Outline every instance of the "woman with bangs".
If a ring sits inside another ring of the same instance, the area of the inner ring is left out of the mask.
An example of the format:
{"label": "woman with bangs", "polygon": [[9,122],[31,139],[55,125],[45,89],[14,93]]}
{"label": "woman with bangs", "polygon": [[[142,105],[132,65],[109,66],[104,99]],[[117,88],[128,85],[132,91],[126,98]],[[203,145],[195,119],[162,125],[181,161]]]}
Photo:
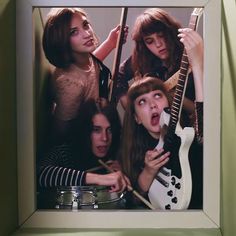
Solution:
{"label": "woman with bangs", "polygon": [[[141,78],[136,78],[130,87],[127,93],[127,104],[122,131],[121,160],[121,164],[123,172],[130,180],[132,185],[140,191],[146,198],[151,185],[160,168],[166,164],[171,157],[171,153],[168,150],[167,152],[162,148],[158,150],[156,149],[162,130],[160,124],[161,113],[171,105],[172,99],[170,95],[165,89],[163,81],[148,74]],[[193,188],[192,197],[189,208],[194,209],[198,209],[202,207],[202,155],[199,156],[200,152],[198,149],[198,145],[192,145],[189,152],[189,160],[193,178],[197,178],[197,184],[195,184]],[[196,109],[195,114],[196,114],[192,124],[195,128],[196,136],[202,137],[202,118],[203,114]],[[197,84],[196,85],[196,98],[202,100],[202,86]],[[130,205],[136,207],[139,203],[131,197]],[[177,147],[172,150],[174,153],[178,152]]]}
{"label": "woman with bangs", "polygon": [[[187,28],[181,28],[181,25],[170,15],[162,9],[158,8],[149,8],[137,17],[132,32],[132,39],[134,40],[135,46],[131,57],[121,64],[118,77],[115,95],[116,101],[120,100],[126,111],[124,120],[122,153],[121,157],[125,174],[129,177],[133,185],[134,185],[146,196],[150,186],[159,169],[167,162],[169,157],[162,154],[163,150],[158,150],[154,149],[158,143],[160,134],[159,127],[159,120],[160,110],[155,114],[152,119],[153,124],[147,122],[146,118],[151,120],[150,115],[152,110],[151,105],[146,113],[142,114],[142,119],[138,116],[136,109],[141,109],[142,99],[139,107],[137,104],[138,98],[148,94],[153,89],[145,91],[146,86],[145,79],[143,82],[134,80],[134,84],[129,88],[129,84],[133,78],[137,78],[142,77],[147,74],[154,76],[153,80],[160,80],[164,82],[171,76],[180,69],[181,60],[184,48],[187,54],[191,70],[185,92],[185,97],[183,101],[183,107],[181,115],[182,128],[194,126],[195,132],[194,140],[189,151],[189,160],[192,177],[194,181],[192,189],[192,197],[189,206],[192,209],[202,209],[203,203],[203,107],[203,41],[200,35],[194,30]],[[167,97],[172,97],[172,92],[163,90],[163,85],[158,88]],[[153,131],[152,126],[158,129]],[[154,107],[158,107],[157,101]],[[144,85],[144,89],[139,87]],[[169,99],[169,104],[165,106],[171,105]],[[159,154],[160,158],[156,158]],[[157,95],[158,100],[160,95]]]}
{"label": "woman with bangs", "polygon": [[[110,71],[101,61],[115,48],[119,33],[120,25],[112,29],[107,38],[99,47],[98,40],[92,27],[84,10],[80,8],[52,8],[48,15],[43,34],[43,47],[45,55],[49,62],[55,66],[52,77],[52,93],[53,107],[52,105],[53,120],[52,131],[53,135],[52,139],[54,143],[62,143],[65,139],[71,122],[78,114],[80,106],[89,99],[101,100],[106,101],[108,94],[108,82],[110,78]],[[127,36],[127,28],[125,28],[126,32],[124,38],[124,42]]]}
{"label": "woman with bangs", "polygon": [[[135,44],[132,55],[120,65],[119,73],[114,94],[116,102],[120,101],[124,108],[126,107],[127,99],[126,94],[131,80],[137,75],[143,76],[147,73],[152,74],[164,81],[168,80],[171,76],[179,70],[184,47],[185,47],[192,72],[188,75],[188,82],[185,94],[184,107],[183,107],[188,113],[192,114],[194,110],[194,106],[193,102],[196,98],[195,93],[196,93],[194,83],[202,84],[203,76],[203,41],[200,35],[194,30],[187,28],[181,28],[180,23],[164,10],[159,8],[151,8],[145,10],[142,14],[137,17],[132,32],[132,38]],[[202,109],[202,104],[195,104],[198,109]]]}

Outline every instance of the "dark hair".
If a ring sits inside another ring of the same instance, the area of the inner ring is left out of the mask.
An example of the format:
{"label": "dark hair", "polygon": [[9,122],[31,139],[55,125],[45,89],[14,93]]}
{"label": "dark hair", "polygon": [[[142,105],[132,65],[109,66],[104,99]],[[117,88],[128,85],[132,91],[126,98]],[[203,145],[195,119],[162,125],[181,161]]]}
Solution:
{"label": "dark hair", "polygon": [[161,60],[151,52],[149,50],[146,46],[143,38],[154,33],[163,33],[164,38],[165,38],[170,57],[168,63],[171,73],[176,72],[172,70],[178,69],[183,50],[183,46],[180,42],[178,36],[178,30],[181,26],[175,19],[162,9],[158,8],[151,8],[146,10],[145,10],[143,14],[139,15],[136,20],[132,33],[132,38],[135,42],[135,46],[133,52],[132,59],[132,63],[134,70],[139,72],[143,75],[152,71],[156,67],[161,65]]}
{"label": "dark hair", "polygon": [[93,117],[97,114],[103,114],[107,119],[111,125],[112,139],[111,145],[108,152],[107,156],[110,159],[116,159],[116,155],[120,144],[120,139],[121,125],[119,116],[116,107],[111,104],[107,103],[96,102],[94,99],[90,99],[84,103],[80,108],[78,117],[73,121],[72,141],[73,145],[78,147],[79,152],[82,153],[82,157],[86,163],[88,160],[88,156],[92,156],[91,145],[91,135],[93,128]]}
{"label": "dark hair", "polygon": [[[44,53],[49,62],[55,66],[60,68],[64,68],[70,65],[74,61],[70,44],[70,25],[72,18],[74,14],[79,14],[87,17],[86,13],[83,9],[79,8],[53,8],[49,13],[44,29],[42,41]],[[94,34],[95,41],[97,41],[96,35]]]}
{"label": "dark hair", "polygon": [[127,94],[128,100],[127,106],[125,114],[122,132],[121,159],[122,168],[125,174],[130,178],[131,182],[135,185],[142,166],[143,166],[145,153],[149,147],[148,143],[148,139],[149,135],[147,130],[143,126],[136,123],[135,118],[135,114],[134,103],[137,97],[155,90],[161,90],[165,95],[171,104],[171,99],[168,93],[165,89],[163,82],[159,78],[155,77],[151,77],[147,75],[142,78],[138,78],[130,87]]}

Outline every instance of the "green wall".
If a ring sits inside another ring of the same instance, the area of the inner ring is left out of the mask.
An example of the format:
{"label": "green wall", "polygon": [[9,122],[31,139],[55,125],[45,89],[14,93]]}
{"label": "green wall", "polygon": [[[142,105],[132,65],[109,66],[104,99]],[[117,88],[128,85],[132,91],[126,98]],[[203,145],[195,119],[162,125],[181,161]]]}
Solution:
{"label": "green wall", "polygon": [[[0,179],[1,183],[0,212],[0,235],[3,236],[9,235],[17,229],[17,170],[16,166],[17,162],[16,153],[16,81],[15,72],[16,74],[15,64],[15,0],[0,0],[0,27],[1,31],[0,46],[0,143]],[[236,110],[235,96],[236,90],[236,43],[235,41],[236,33],[234,24],[236,16],[236,9],[235,0],[224,0],[222,6],[222,21],[223,25],[222,34],[222,113],[222,159],[221,214],[221,230],[223,236],[233,236],[236,232],[236,226],[235,222],[236,216],[236,190],[234,182],[236,178],[236,160],[235,156],[236,150],[236,126],[235,118]],[[116,236],[143,235],[161,235],[165,236],[188,235],[218,236],[221,235],[220,230],[200,229],[196,230],[187,229],[169,230],[122,230],[90,231],[86,232],[82,230],[79,232],[72,230],[49,231],[45,230],[33,230],[18,231],[15,235],[42,235],[46,236],[59,234],[62,235],[88,235],[105,236],[112,235]]]}
{"label": "green wall", "polygon": [[16,92],[15,94],[16,84],[15,42],[15,0],[0,0],[0,74],[0,184],[1,188],[0,193],[0,235],[3,236],[7,235],[14,230],[17,225],[17,185],[16,152]]}
{"label": "green wall", "polygon": [[235,27],[236,13],[236,4],[235,0],[225,0],[223,4],[222,18],[223,22],[222,41],[222,85],[223,89],[222,94],[223,98],[222,103],[222,171],[223,175],[222,182],[222,204],[221,211],[223,235],[227,236],[236,235],[236,226],[235,222],[236,216],[236,190],[234,181],[236,178],[236,134],[235,136],[236,128],[236,100],[235,102],[236,94],[236,39],[235,41],[236,33]]}

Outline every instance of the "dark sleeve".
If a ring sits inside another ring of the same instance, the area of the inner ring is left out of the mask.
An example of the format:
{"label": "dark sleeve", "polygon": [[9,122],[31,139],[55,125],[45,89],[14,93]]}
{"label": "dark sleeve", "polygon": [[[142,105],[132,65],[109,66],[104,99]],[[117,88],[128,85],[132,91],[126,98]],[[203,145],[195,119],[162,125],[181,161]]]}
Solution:
{"label": "dark sleeve", "polygon": [[119,71],[117,77],[115,82],[114,80],[113,95],[113,100],[117,103],[121,97],[127,93],[129,86],[129,81],[134,77],[134,73],[132,69],[131,61],[131,57],[130,57],[124,61],[120,64]]}
{"label": "dark sleeve", "polygon": [[99,97],[103,98],[108,99],[109,92],[108,87],[109,87],[108,85],[110,81],[111,77],[111,73],[109,69],[105,64],[92,54],[90,54],[92,57],[97,63],[98,64],[100,73],[99,74]]}
{"label": "dark sleeve", "polygon": [[45,187],[66,186],[80,186],[85,185],[85,172],[79,170],[73,169],[73,161],[72,156],[67,145],[59,145],[61,146],[56,146],[53,150],[46,154],[44,159],[40,162],[37,168],[37,174],[39,187]]}
{"label": "dark sleeve", "polygon": [[186,89],[185,94],[185,96],[189,99],[193,101],[195,100],[195,89],[193,75],[191,72],[188,76],[188,80]]}
{"label": "dark sleeve", "polygon": [[197,138],[198,143],[202,144],[203,142],[203,102],[196,102],[194,103],[195,107],[195,114],[194,125],[196,136],[196,140]]}

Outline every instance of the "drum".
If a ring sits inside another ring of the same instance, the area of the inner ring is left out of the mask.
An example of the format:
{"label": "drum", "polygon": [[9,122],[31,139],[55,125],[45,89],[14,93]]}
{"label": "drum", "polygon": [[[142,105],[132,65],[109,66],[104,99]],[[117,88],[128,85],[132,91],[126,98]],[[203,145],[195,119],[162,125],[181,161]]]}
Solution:
{"label": "drum", "polygon": [[60,209],[125,209],[125,198],[123,193],[111,192],[108,191],[107,187],[103,186],[80,186],[82,187],[74,186],[61,186],[59,187],[44,191],[41,191],[38,195],[38,208],[49,209],[53,208]]}

